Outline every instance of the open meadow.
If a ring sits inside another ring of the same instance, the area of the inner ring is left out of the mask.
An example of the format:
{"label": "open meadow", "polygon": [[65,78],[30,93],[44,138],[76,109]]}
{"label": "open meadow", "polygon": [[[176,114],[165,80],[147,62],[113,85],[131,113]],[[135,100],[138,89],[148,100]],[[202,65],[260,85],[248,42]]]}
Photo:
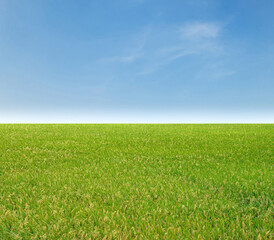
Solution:
{"label": "open meadow", "polygon": [[225,124],[49,124],[1,124],[0,129],[0,239],[158,239],[273,239],[273,175],[273,152],[274,124]]}

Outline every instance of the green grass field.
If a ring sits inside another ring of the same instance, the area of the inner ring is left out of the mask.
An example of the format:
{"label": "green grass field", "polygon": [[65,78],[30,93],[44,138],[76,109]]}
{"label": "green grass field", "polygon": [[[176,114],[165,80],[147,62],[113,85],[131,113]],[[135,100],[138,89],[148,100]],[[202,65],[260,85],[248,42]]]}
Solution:
{"label": "green grass field", "polygon": [[1,124],[0,129],[0,239],[169,239],[273,239],[273,149],[274,125],[117,125],[113,124],[69,125],[9,125]]}

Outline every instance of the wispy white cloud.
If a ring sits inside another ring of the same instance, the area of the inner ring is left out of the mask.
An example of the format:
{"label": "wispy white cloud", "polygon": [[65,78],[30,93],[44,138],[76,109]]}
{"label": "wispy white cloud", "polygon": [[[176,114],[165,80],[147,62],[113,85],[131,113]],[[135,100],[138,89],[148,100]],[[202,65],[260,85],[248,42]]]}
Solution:
{"label": "wispy white cloud", "polygon": [[167,63],[172,61],[176,60],[185,56],[197,54],[199,52],[192,50],[182,50],[180,51],[174,53],[174,54],[167,58],[167,62],[166,60]]}
{"label": "wispy white cloud", "polygon": [[163,38],[168,37],[173,40],[172,43],[164,44],[148,50],[143,57],[148,56],[146,57],[150,60],[144,70],[140,71],[137,75],[145,75],[150,74],[156,71],[165,65],[169,64],[173,61],[177,61],[182,58],[192,55],[208,54],[208,56],[221,53],[222,51],[222,45],[219,39],[222,29],[222,25],[216,22],[188,22],[176,28],[171,31],[169,30],[163,30],[160,34]]}
{"label": "wispy white cloud", "polygon": [[[135,69],[137,75],[147,75],[153,73],[174,61],[178,61],[183,58],[192,55],[196,55],[207,54],[207,56],[222,54],[222,44],[220,37],[224,26],[218,22],[196,22],[188,22],[180,26],[166,26],[162,28],[150,26],[143,32],[141,32],[139,37],[136,35],[135,43],[133,44],[129,41],[125,41],[125,43],[121,50],[121,55],[112,56],[100,59],[100,62],[110,64],[123,63],[127,64]],[[127,47],[130,45],[135,45],[135,47]]]}
{"label": "wispy white cloud", "polygon": [[202,69],[201,69],[197,72],[196,77],[199,79],[207,79],[213,81],[224,79],[228,77],[232,76],[238,73],[239,71],[235,69],[231,68],[231,66],[227,66],[229,65],[222,61],[214,61],[210,63],[204,65]]}
{"label": "wispy white cloud", "polygon": [[212,38],[216,38],[219,36],[221,29],[221,28],[220,24],[213,22],[192,22],[186,24],[180,28],[181,37],[184,39],[189,39],[193,40],[195,39]]}
{"label": "wispy white cloud", "polygon": [[212,78],[217,79],[218,79],[230,76],[236,74],[237,72],[236,70],[232,70],[228,71],[226,70],[220,71],[219,69],[219,71],[212,74]]}
{"label": "wispy white cloud", "polygon": [[160,68],[169,63],[185,56],[190,55],[196,54],[196,52],[192,51],[182,50],[184,49],[180,49],[177,51],[172,51],[172,54],[169,54],[169,53],[165,51],[165,54],[162,54],[161,57],[154,58],[151,64],[148,64],[145,68],[145,69],[137,73],[136,75],[147,75],[152,73],[156,71]]}
{"label": "wispy white cloud", "polygon": [[99,59],[98,61],[102,63],[132,63],[136,60],[142,56],[142,52],[144,44],[145,43],[139,43],[137,47],[133,48],[130,48],[129,50],[125,50],[121,51],[126,53],[123,54],[114,56],[106,57]]}
{"label": "wispy white cloud", "polygon": [[139,54],[134,54],[132,55],[124,56],[120,56],[108,57],[100,59],[99,62],[104,63],[119,63],[117,62],[126,63],[131,63],[135,61],[137,58],[138,60]]}
{"label": "wispy white cloud", "polygon": [[121,48],[121,54],[102,58],[97,61],[100,63],[107,63],[107,64],[111,63],[115,64],[116,63],[132,63],[143,56],[143,50],[147,40],[147,38],[150,32],[150,26],[142,32],[140,33],[132,39],[132,38],[125,43],[121,43],[123,44]]}

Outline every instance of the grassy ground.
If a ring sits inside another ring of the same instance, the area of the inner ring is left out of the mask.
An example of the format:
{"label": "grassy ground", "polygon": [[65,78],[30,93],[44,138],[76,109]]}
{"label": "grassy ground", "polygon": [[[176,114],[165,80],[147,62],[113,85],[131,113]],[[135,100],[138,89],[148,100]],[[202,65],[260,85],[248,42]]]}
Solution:
{"label": "grassy ground", "polygon": [[273,149],[274,125],[0,125],[0,239],[103,239],[136,239],[207,239],[211,238],[232,239],[273,239]]}

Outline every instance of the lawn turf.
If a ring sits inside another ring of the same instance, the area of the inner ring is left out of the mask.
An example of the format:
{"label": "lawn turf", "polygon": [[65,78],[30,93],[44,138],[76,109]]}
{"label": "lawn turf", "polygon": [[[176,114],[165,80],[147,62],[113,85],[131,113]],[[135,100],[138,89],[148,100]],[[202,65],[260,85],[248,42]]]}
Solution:
{"label": "lawn turf", "polygon": [[0,239],[178,239],[254,239],[273,239],[273,154],[274,124],[238,124],[231,125],[209,124],[53,124],[0,124]]}

